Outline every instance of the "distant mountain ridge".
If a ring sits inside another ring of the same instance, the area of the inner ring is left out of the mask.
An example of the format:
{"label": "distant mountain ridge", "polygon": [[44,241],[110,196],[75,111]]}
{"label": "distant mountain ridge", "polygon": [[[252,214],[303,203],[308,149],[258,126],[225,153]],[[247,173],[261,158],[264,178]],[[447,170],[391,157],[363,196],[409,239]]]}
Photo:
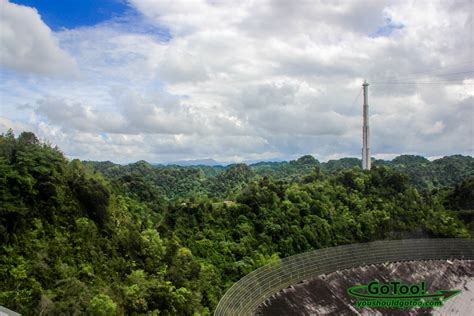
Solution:
{"label": "distant mountain ridge", "polygon": [[[151,164],[143,160],[127,165],[120,165],[109,162],[84,162],[94,169],[109,177],[118,178],[128,175],[140,175],[155,185],[163,194],[169,198],[191,196],[197,194],[208,194],[222,196],[235,192],[254,179],[267,177],[277,181],[293,182],[309,177],[317,177],[319,173],[323,175],[333,175],[353,168],[360,169],[361,160],[357,158],[343,158],[322,163],[309,154],[295,160],[276,162],[260,162],[252,164],[241,163],[224,166],[212,159],[184,161],[185,162],[164,165]],[[451,186],[474,174],[474,158],[470,156],[454,155],[441,158],[431,161],[421,156],[409,155],[401,155],[390,161],[373,159],[373,168],[388,167],[405,174],[411,184],[420,190],[429,190]]]}
{"label": "distant mountain ridge", "polygon": [[183,160],[177,161],[164,163],[164,165],[176,165],[185,167],[186,166],[221,166],[226,165],[211,158],[207,158],[207,159]]}

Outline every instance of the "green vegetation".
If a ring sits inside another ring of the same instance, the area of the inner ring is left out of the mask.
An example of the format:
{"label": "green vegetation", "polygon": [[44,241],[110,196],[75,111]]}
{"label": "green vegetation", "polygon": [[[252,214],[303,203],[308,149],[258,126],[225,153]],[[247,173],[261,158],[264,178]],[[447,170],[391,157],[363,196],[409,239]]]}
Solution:
{"label": "green vegetation", "polygon": [[[206,197],[211,198],[235,198],[235,194],[252,180],[268,177],[275,181],[282,181],[287,183],[300,182],[312,174],[314,170],[319,170],[329,177],[348,169],[359,169],[361,164],[360,158],[344,158],[321,163],[308,154],[296,160],[288,162],[261,162],[249,165],[237,164],[226,166],[192,166],[184,167],[175,165],[165,166],[161,165],[155,166],[143,161],[127,165],[120,165],[109,162],[83,162],[92,169],[103,174],[113,182],[132,186],[124,191],[124,193],[133,191],[141,195],[152,186],[161,197],[171,200],[182,198]],[[391,161],[373,160],[374,167],[387,167],[405,174],[410,184],[421,192],[453,187],[469,176],[474,176],[474,158],[469,156],[453,155],[430,161],[423,157],[410,155],[401,155]]]}
{"label": "green vegetation", "polygon": [[[474,157],[458,155],[448,156],[431,161],[423,157],[414,155],[402,155],[395,158],[391,161],[377,160],[373,160],[373,166],[377,167],[384,166],[388,167],[405,174],[408,178],[409,182],[419,190],[423,191],[437,189],[454,186],[467,176],[474,175]],[[332,174],[348,168],[360,167],[361,163],[360,159],[354,158],[343,158],[339,160],[332,160],[321,164],[322,170],[327,173]]]}
{"label": "green vegetation", "polygon": [[[238,164],[225,167],[200,167],[154,166],[142,161],[125,166],[109,163],[70,161],[56,148],[38,141],[34,134],[24,132],[16,138],[11,131],[0,137],[0,304],[26,315],[46,314],[135,315],[210,315],[226,289],[248,272],[279,258],[322,247],[387,238],[428,236],[435,237],[468,237],[472,216],[457,218],[463,210],[472,208],[473,184],[472,157],[452,156],[431,162],[423,160],[420,166],[407,156],[395,162],[380,164],[368,173],[357,167],[349,168],[351,160],[321,164],[311,156],[305,156],[295,161],[278,163]],[[397,171],[403,165],[407,169],[404,174]]]}

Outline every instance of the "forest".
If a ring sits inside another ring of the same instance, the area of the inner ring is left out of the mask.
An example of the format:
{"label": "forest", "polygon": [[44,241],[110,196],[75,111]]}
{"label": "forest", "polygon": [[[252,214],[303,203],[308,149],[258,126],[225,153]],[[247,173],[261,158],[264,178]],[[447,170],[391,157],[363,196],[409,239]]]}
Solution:
{"label": "forest", "polygon": [[383,239],[433,237],[474,237],[474,157],[458,155],[449,156],[431,161],[421,156],[402,155],[390,161],[374,160],[372,171],[361,170],[359,158],[345,158],[322,163],[308,155],[290,162],[265,162],[224,166],[163,166],[141,161],[127,165],[67,159],[60,149],[38,139],[32,132],[24,132],[16,137],[11,130],[0,136],[0,278],[0,305],[26,315],[211,315],[225,290],[246,274],[263,265],[281,258],[318,248]]}

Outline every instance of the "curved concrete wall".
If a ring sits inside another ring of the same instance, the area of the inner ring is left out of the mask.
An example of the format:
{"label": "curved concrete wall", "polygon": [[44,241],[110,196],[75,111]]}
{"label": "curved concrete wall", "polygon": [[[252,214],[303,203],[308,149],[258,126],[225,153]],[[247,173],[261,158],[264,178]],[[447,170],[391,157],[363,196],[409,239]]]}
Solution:
{"label": "curved concrete wall", "polygon": [[277,262],[262,267],[250,273],[234,284],[224,295],[219,302],[214,315],[218,316],[231,315],[252,315],[258,306],[275,293],[301,281],[313,278],[319,275],[349,268],[387,262],[393,262],[427,260],[460,259],[474,260],[474,240],[464,239],[407,239],[405,240],[388,240],[357,244],[346,245],[316,250],[281,259]]}

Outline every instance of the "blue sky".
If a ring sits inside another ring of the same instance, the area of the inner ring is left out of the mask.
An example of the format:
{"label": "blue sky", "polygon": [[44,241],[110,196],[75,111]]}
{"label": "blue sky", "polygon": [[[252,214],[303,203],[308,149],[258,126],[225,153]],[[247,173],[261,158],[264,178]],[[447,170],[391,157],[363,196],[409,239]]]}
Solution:
{"label": "blue sky", "polygon": [[127,4],[125,0],[61,0],[55,1],[33,0],[14,0],[11,2],[36,8],[44,21],[53,31],[58,31],[64,28],[70,29],[83,26],[92,26],[101,22],[109,20],[115,17],[124,15],[128,11],[132,10]]}
{"label": "blue sky", "polygon": [[[126,163],[143,159],[152,162],[213,158],[218,161],[269,160],[293,159],[309,153],[322,161],[347,156],[360,157],[361,137],[361,99],[357,98],[364,78],[370,82],[369,96],[372,154],[378,158],[389,158],[405,153],[434,157],[452,154],[472,154],[473,148],[474,56],[472,38],[472,2],[467,0],[445,1],[386,0],[334,1],[264,1],[158,0],[154,1],[84,0],[40,1],[0,0],[0,133],[12,128],[16,133],[27,130],[60,147],[68,157]],[[376,83],[399,80],[423,82],[449,81],[447,85],[385,85]]]}
{"label": "blue sky", "polygon": [[405,26],[402,24],[398,23],[398,24],[393,22],[390,18],[387,18],[384,25],[379,27],[371,36],[376,37],[385,37],[390,36],[390,34],[396,30],[400,30]]}

